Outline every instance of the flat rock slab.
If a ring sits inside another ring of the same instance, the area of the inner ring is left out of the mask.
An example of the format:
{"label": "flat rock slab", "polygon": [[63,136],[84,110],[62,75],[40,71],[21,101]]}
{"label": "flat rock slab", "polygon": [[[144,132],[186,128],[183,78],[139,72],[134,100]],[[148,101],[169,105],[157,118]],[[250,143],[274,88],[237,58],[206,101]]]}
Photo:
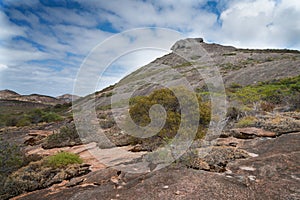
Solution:
{"label": "flat rock slab", "polygon": [[252,139],[256,137],[276,137],[276,133],[274,132],[264,130],[259,128],[252,127],[248,127],[246,128],[241,128],[231,129],[230,132],[231,135],[236,138],[245,139]]}

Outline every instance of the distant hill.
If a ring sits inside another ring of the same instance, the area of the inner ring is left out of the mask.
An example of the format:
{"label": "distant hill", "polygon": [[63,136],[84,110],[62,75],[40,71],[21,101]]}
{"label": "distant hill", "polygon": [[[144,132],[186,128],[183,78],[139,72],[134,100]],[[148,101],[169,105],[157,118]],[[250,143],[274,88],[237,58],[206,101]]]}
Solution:
{"label": "distant hill", "polygon": [[0,99],[6,99],[16,97],[22,96],[21,95],[11,90],[5,89],[7,90],[0,90]]}
{"label": "distant hill", "polygon": [[22,95],[21,95],[14,91],[6,89],[7,90],[0,90],[0,99],[3,103],[4,101],[7,102],[12,101],[15,103],[18,101],[23,102],[23,104],[27,102],[32,104],[32,103],[47,105],[54,105],[59,104],[70,103],[72,100],[72,96],[75,100],[81,97],[78,96],[69,94],[65,94],[57,97],[53,97],[45,95],[38,94]]}
{"label": "distant hill", "polygon": [[71,100],[76,100],[80,98],[80,96],[68,94],[63,94],[65,95],[57,96],[56,98],[63,101],[69,103],[73,101]]}

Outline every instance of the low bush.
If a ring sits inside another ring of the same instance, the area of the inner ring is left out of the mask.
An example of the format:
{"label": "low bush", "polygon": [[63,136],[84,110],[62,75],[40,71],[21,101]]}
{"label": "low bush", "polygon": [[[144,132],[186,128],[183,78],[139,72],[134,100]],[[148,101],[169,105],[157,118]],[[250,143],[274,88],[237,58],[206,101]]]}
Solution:
{"label": "low bush", "polygon": [[[15,112],[9,113],[5,112],[0,116],[0,120],[4,120],[0,122],[0,126],[17,126],[19,127],[28,126],[32,124],[36,124],[42,122],[55,122],[63,120],[63,119],[62,115],[50,110],[56,110],[58,109],[50,108],[41,109],[39,108],[33,108],[35,109],[30,109],[20,112]],[[65,108],[66,107],[62,108],[65,109]]]}
{"label": "low bush", "polygon": [[75,124],[72,123],[62,127],[59,132],[48,136],[45,141],[42,145],[43,148],[47,149],[61,147],[79,145],[77,144],[82,144],[81,140],[78,134],[76,129]]}
{"label": "low bush", "polygon": [[0,138],[0,200],[5,191],[3,187],[8,176],[13,172],[17,170],[23,166],[25,163],[26,165],[25,156],[19,146],[15,145],[3,140],[4,139]]}
{"label": "low bush", "polygon": [[32,162],[9,175],[3,183],[3,187],[0,187],[0,199],[8,199],[26,192],[34,191],[38,189],[41,189],[49,187],[54,184],[60,183],[64,180],[67,180],[77,176],[81,176],[90,172],[88,165],[81,165],[82,161],[77,155],[70,153],[65,152],[61,152],[54,155],[48,157],[38,161]]}
{"label": "low bush", "polygon": [[242,85],[241,85],[237,83],[234,82],[230,84],[230,88],[236,89],[237,88],[242,88]]}
{"label": "low bush", "polygon": [[5,175],[6,175],[14,171],[19,168],[24,164],[24,160],[25,156],[21,150],[20,147],[14,144],[12,144],[0,138],[0,174]]}
{"label": "low bush", "polygon": [[256,122],[257,122],[257,118],[253,116],[247,116],[242,118],[236,123],[236,127],[240,128],[244,127],[248,127],[255,126]]}
{"label": "low bush", "polygon": [[186,62],[175,66],[172,67],[174,68],[179,68],[191,66],[193,64],[190,62]]}
{"label": "low bush", "polygon": [[112,117],[107,117],[109,118],[100,121],[99,123],[101,127],[101,128],[106,129],[112,128],[116,123]]}
{"label": "low bush", "polygon": [[61,121],[62,119],[63,118],[59,115],[53,112],[49,112],[47,113],[43,113],[42,117],[42,121],[47,122]]}
{"label": "low bush", "polygon": [[269,102],[263,101],[260,103],[260,107],[262,111],[269,112],[273,111],[274,107],[275,109],[275,104]]}
{"label": "low bush", "polygon": [[24,116],[22,117],[17,121],[16,126],[21,127],[28,126],[32,123],[31,122],[27,117],[28,116]]}
{"label": "low bush", "polygon": [[235,107],[229,107],[227,110],[227,112],[226,117],[230,120],[237,120],[242,114],[241,110],[239,108]]}
{"label": "low bush", "polygon": [[60,152],[52,156],[47,157],[44,161],[44,164],[47,166],[54,168],[59,168],[67,166],[71,164],[80,164],[83,162],[81,158],[77,155],[72,153],[66,152]]}
{"label": "low bush", "polygon": [[252,85],[240,88],[236,88],[233,90],[229,90],[228,93],[232,100],[237,100],[245,104],[249,104],[262,101],[270,103],[266,109],[269,110],[271,109],[270,105],[274,104],[274,106],[280,104],[286,104],[290,102],[295,100],[300,94],[300,75],[292,78],[286,78],[279,80],[274,80],[265,82],[261,82],[256,85]]}
{"label": "low bush", "polygon": [[18,122],[18,118],[14,116],[9,116],[11,117],[8,117],[4,120],[6,120],[5,125],[8,126],[16,126]]}
{"label": "low bush", "polygon": [[61,116],[51,111],[47,112],[40,109],[35,109],[29,113],[27,118],[30,119],[31,123],[48,122],[50,122],[59,121],[63,119]]}

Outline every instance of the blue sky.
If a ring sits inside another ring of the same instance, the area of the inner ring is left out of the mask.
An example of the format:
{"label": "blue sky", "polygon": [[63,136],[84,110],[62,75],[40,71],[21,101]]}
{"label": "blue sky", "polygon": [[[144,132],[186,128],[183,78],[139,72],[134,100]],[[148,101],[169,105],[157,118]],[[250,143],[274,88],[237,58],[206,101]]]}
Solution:
{"label": "blue sky", "polygon": [[[166,0],[113,0],[109,1],[103,0],[75,0],[71,1],[57,0],[33,0],[29,1],[9,0],[1,0],[0,5],[0,89],[10,89],[23,94],[37,93],[55,96],[67,93],[72,93],[74,81],[81,64],[90,51],[101,42],[117,33],[135,28],[148,27],[156,27],[169,28],[180,32],[187,37],[203,37],[205,41],[212,42],[246,48],[281,48],[300,49],[300,0],[214,0],[210,1],[198,0],[180,0],[176,1]],[[143,53],[132,54],[119,60],[105,75],[99,85],[99,89],[114,83],[125,75],[141,66],[166,53],[167,52],[147,51]],[[149,37],[149,40],[161,39],[151,35],[137,35],[136,42],[139,37]]]}

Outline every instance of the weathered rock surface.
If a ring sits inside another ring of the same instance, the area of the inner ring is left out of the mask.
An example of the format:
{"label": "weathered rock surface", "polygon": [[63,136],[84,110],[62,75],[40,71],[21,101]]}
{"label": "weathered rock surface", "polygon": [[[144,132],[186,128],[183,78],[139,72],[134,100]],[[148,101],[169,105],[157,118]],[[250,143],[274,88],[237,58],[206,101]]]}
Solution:
{"label": "weathered rock surface", "polygon": [[209,171],[218,172],[222,172],[226,171],[226,167],[228,163],[237,159],[244,159],[250,157],[247,153],[246,151],[229,146],[215,146],[217,147],[198,148],[196,152],[188,153],[187,154],[183,156],[184,163],[189,167],[196,169],[201,169]]}
{"label": "weathered rock surface", "polygon": [[231,129],[230,131],[230,135],[236,138],[243,139],[253,139],[255,137],[275,137],[277,134],[273,132],[264,130],[259,128],[252,127],[248,127],[246,128],[241,128]]}
{"label": "weathered rock surface", "polygon": [[293,114],[291,113],[283,115],[278,113],[279,114],[262,116],[259,119],[258,127],[259,126],[263,128],[263,129],[271,131],[276,133],[276,135],[280,135],[282,134],[296,132],[300,132],[300,122],[299,117],[297,114]]}
{"label": "weathered rock surface", "polygon": [[[58,199],[160,199],[254,199],[290,199],[295,200],[300,198],[299,181],[299,176],[300,156],[299,151],[300,133],[293,133],[280,136],[279,138],[266,139],[257,138],[250,140],[245,140],[241,148],[249,152],[257,154],[257,157],[249,157],[230,161],[227,164],[225,173],[217,173],[172,166],[147,174],[118,174],[118,171],[109,168],[91,173],[85,176],[85,180],[76,186],[53,191],[50,189],[44,189],[15,198],[24,200],[39,199],[51,200]],[[117,180],[115,184],[112,180]],[[220,155],[218,152],[214,154]],[[212,156],[215,158],[219,156]]]}

